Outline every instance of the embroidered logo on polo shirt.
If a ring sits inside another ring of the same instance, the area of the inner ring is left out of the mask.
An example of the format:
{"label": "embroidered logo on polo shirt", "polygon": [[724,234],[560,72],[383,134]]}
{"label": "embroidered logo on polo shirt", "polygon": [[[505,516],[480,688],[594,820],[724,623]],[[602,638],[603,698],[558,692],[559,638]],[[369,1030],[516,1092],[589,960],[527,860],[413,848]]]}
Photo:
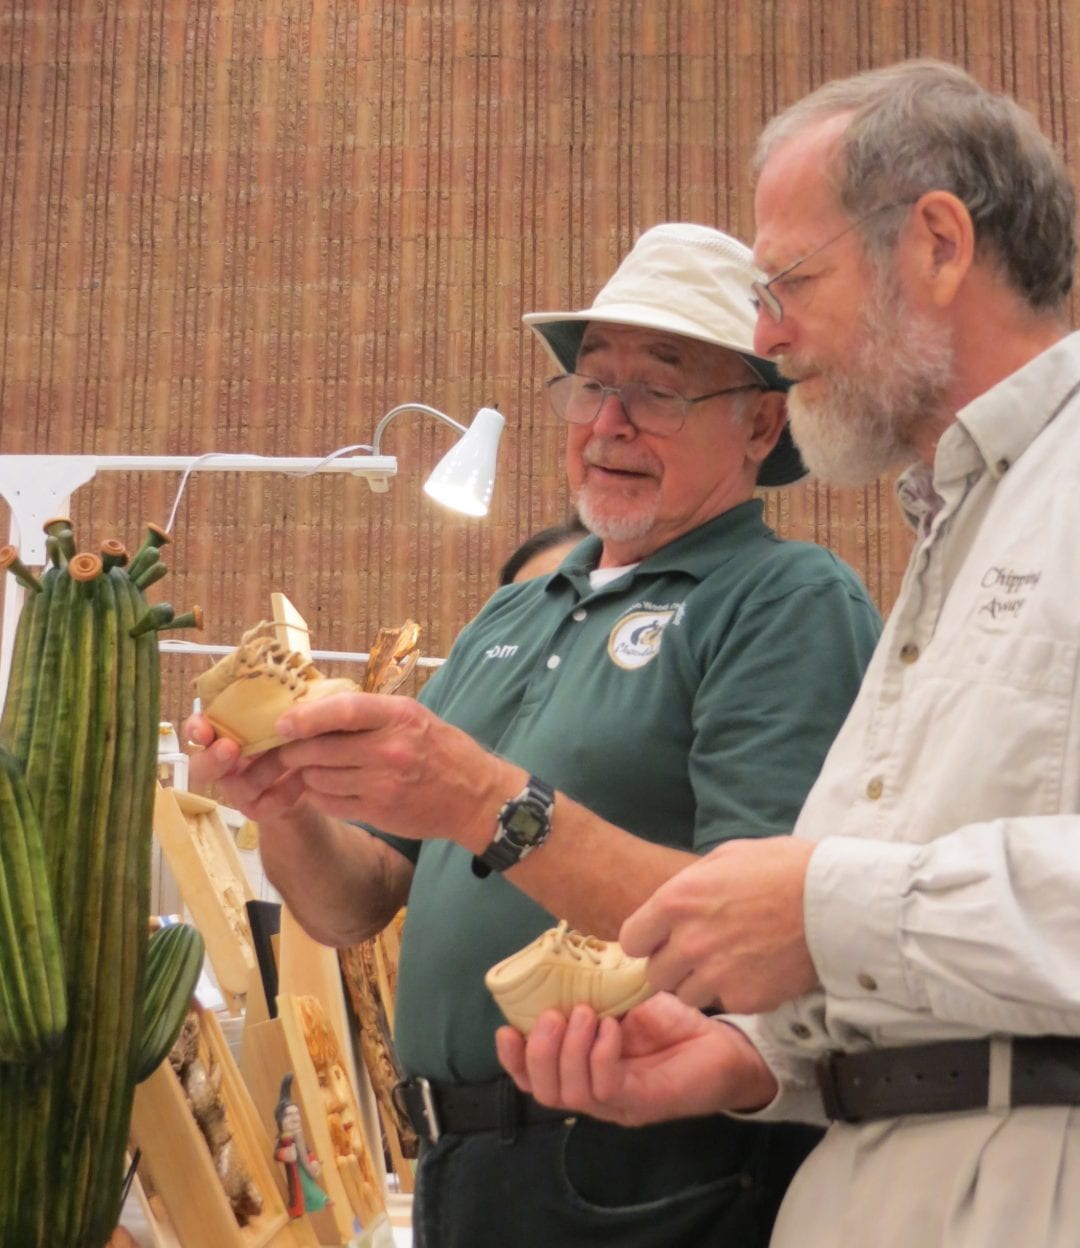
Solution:
{"label": "embroidered logo on polo shirt", "polygon": [[609,636],[608,649],[609,656],[617,666],[626,670],[634,670],[645,666],[658,654],[664,630],[676,615],[676,608],[648,610],[634,610],[617,622]]}

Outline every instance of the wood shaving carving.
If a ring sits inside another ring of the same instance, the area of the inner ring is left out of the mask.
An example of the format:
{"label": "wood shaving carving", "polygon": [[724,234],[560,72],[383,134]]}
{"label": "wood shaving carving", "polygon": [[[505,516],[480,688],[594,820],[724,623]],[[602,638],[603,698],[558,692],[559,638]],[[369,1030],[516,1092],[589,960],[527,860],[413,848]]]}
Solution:
{"label": "wood shaving carving", "polygon": [[363,691],[387,694],[393,693],[405,680],[413,669],[419,656],[419,644],[420,626],[414,621],[408,618],[399,628],[380,628],[371,648],[363,682]]}

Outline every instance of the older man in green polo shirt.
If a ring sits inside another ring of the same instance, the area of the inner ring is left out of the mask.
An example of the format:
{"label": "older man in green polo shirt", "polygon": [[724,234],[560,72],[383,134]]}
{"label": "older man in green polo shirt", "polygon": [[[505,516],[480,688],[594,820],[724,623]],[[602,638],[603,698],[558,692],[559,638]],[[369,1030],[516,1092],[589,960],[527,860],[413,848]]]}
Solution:
{"label": "older man in green polo shirt", "polygon": [[328,944],[348,945],[378,930],[407,900],[397,1011],[397,1044],[410,1083],[402,1092],[424,1140],[413,1216],[416,1248],[466,1248],[608,1244],[626,1248],[764,1244],[787,1179],[815,1137],[804,1129],[703,1118],[632,1131],[582,1117],[566,1120],[516,1092],[499,1069],[492,1038],[501,1018],[483,983],[484,972],[562,918],[581,931],[613,939],[625,917],[692,858],[727,840],[787,833],[851,702],[880,629],[877,614],[853,572],[821,547],[780,541],[765,525],[755,487],[787,484],[804,471],[785,428],[783,384],[771,363],[753,354],[749,251],[707,226],[665,225],[646,231],[589,309],[526,317],[561,370],[545,387],[552,409],[567,422],[567,472],[579,512],[591,533],[552,575],[500,589],[461,636],[418,700],[345,694],[287,713],[277,727],[289,743],[241,769],[236,748],[195,718],[188,731],[210,747],[192,762],[193,777],[220,780],[226,799],[259,821],[265,870],[308,931]]}

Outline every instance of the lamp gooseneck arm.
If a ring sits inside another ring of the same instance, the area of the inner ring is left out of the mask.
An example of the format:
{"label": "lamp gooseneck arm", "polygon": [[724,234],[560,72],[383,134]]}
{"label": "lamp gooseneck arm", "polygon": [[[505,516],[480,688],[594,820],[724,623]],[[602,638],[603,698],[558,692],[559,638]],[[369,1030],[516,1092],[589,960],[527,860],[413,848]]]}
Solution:
{"label": "lamp gooseneck arm", "polygon": [[392,408],[381,418],[374,432],[372,443],[372,455],[380,455],[381,438],[388,424],[398,415],[407,411],[415,411],[425,413],[452,427],[461,433],[467,432],[467,427],[459,423],[437,409],[421,403],[403,403]]}

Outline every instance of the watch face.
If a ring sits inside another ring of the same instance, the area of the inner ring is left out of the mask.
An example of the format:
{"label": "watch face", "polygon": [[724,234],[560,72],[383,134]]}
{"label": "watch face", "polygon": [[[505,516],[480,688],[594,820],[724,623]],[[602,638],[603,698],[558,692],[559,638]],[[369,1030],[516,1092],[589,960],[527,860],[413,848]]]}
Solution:
{"label": "watch face", "polygon": [[523,803],[515,806],[504,820],[505,834],[518,845],[529,845],[546,831],[547,823],[528,805]]}

